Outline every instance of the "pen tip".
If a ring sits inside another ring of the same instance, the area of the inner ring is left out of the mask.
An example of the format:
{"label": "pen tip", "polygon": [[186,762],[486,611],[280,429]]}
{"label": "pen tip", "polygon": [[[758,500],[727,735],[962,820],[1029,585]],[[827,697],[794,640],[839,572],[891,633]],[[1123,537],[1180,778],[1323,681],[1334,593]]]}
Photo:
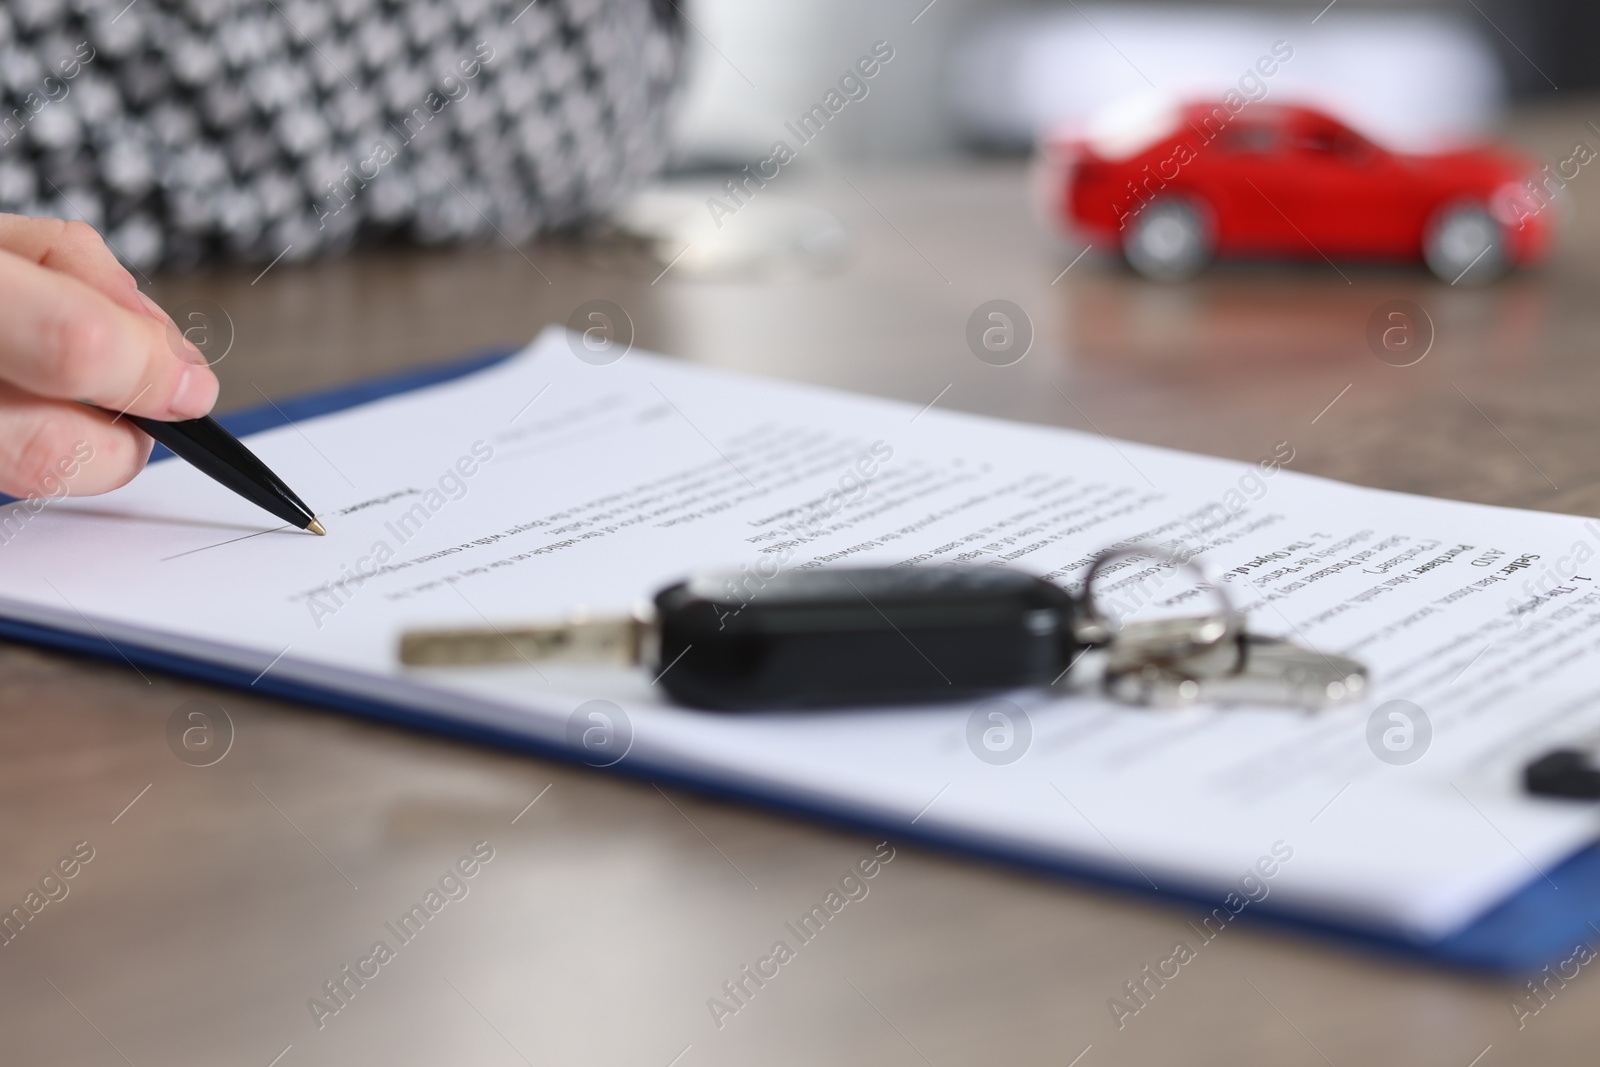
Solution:
{"label": "pen tip", "polygon": [[313,518],[306,527],[309,531],[321,536],[326,536],[326,529],[318,519]]}

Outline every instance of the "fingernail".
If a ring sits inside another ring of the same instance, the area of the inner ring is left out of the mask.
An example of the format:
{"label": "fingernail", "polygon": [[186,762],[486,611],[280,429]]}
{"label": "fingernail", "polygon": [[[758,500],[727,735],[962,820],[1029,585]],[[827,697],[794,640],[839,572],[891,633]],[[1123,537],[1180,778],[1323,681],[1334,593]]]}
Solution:
{"label": "fingernail", "polygon": [[136,295],[149,316],[166,327],[166,336],[169,348],[180,359],[191,364],[200,365],[208,362],[204,355],[181,331],[171,316],[146,294],[136,289]]}
{"label": "fingernail", "polygon": [[219,384],[214,375],[208,370],[192,365],[184,370],[169,404],[169,413],[178,418],[188,419],[199,418],[209,413],[217,399]]}
{"label": "fingernail", "polygon": [[186,362],[195,365],[205,365],[209,362],[198,347],[181,334],[175,325],[169,325],[166,333],[170,348],[177,357]]}
{"label": "fingernail", "polygon": [[134,291],[138,299],[149,315],[158,321],[176,327],[175,322],[160,305],[135,286]]}

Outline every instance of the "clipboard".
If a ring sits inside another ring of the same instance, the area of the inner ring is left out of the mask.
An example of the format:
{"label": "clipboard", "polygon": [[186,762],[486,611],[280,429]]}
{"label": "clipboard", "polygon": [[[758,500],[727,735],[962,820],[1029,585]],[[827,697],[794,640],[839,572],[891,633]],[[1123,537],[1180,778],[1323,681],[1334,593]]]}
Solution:
{"label": "clipboard", "polygon": [[[1546,872],[1532,871],[1524,887],[1462,929],[1435,941],[1417,942],[1274,905],[1270,897],[1239,914],[1249,924],[1291,930],[1381,954],[1462,969],[1511,976],[1527,975],[1571,957],[1581,948],[1600,944],[1600,844],[1592,844]],[[227,687],[245,689],[418,730],[574,762],[574,752],[514,732],[497,730],[276,677],[253,677],[250,673],[121,641],[116,647],[103,639],[0,617],[0,637],[110,660],[127,660],[143,667]],[[1039,858],[982,837],[873,820],[844,804],[796,803],[792,798],[665,767],[629,766],[625,760],[608,770],[836,825],[1051,876],[1100,886],[1207,914],[1223,905],[1216,891],[1171,886],[1157,891],[1145,883],[1094,865]],[[468,376],[510,358],[519,348],[483,351],[457,360],[396,373],[231,413],[218,420],[240,437]],[[151,462],[171,460],[171,453],[157,445]]]}

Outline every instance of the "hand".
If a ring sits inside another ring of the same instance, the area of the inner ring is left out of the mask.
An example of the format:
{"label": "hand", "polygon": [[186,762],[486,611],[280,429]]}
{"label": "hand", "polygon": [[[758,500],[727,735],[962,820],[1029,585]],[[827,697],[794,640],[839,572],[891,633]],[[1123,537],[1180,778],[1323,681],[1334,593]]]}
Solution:
{"label": "hand", "polygon": [[133,276],[118,263],[97,232],[83,223],[0,214],[0,493],[21,497],[97,494],[123,485],[143,468],[152,441],[116,413],[124,412],[167,421],[196,418],[209,413],[218,394],[218,381],[198,349],[184,338],[168,315],[139,290]]}

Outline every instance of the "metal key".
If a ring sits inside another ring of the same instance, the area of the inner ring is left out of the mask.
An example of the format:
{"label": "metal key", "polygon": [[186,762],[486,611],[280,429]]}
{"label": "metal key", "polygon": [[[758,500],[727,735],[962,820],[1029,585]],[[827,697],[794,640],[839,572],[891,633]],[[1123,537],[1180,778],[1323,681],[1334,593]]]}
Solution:
{"label": "metal key", "polygon": [[1138,546],[1104,552],[1092,564],[1084,583],[1083,606],[1086,620],[1079,637],[1105,650],[1103,684],[1108,694],[1125,703],[1168,708],[1204,703],[1286,705],[1314,711],[1356,699],[1366,690],[1367,675],[1364,666],[1349,657],[1327,654],[1283,639],[1250,634],[1222,588],[1210,586],[1222,609],[1212,614],[1139,621],[1114,628],[1098,611],[1092,591],[1094,578],[1111,561],[1129,555],[1162,557],[1202,574],[1189,559]]}
{"label": "metal key", "polygon": [[1199,703],[1289,705],[1315,711],[1359,698],[1367,687],[1366,669],[1349,657],[1321,653],[1279,638],[1243,633],[1215,647],[1186,657],[1135,660],[1124,657],[1117,663],[1108,665],[1104,680],[1107,691],[1121,701],[1159,707],[1181,707]]}

